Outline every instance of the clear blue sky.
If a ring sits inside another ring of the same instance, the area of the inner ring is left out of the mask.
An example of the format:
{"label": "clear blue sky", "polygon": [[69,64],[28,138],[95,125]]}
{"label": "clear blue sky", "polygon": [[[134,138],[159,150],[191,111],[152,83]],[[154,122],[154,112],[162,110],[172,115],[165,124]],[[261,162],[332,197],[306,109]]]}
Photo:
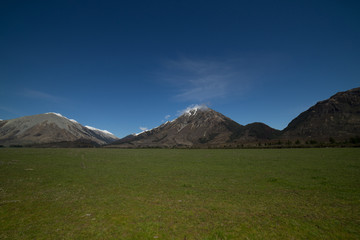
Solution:
{"label": "clear blue sky", "polygon": [[120,137],[141,131],[140,127],[152,128],[176,117],[179,112],[191,105],[204,103],[241,124],[246,124],[256,121],[263,122],[277,129],[283,129],[297,115],[319,101],[325,99],[338,92],[360,86],[360,1],[341,0],[279,1],[264,0],[210,1],[171,1],[79,1],[65,0],[27,1],[5,0],[0,5],[0,120],[48,112],[58,112],[83,124],[107,130]]}

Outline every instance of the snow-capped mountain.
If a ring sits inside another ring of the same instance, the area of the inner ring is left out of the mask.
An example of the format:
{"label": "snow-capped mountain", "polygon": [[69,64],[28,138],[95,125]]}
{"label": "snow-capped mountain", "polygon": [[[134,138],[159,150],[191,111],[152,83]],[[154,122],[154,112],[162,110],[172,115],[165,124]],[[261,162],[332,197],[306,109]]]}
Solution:
{"label": "snow-capped mountain", "polygon": [[239,124],[227,117],[205,106],[200,105],[196,105],[187,109],[176,119],[165,123],[156,128],[137,135],[130,135],[112,143],[112,146],[117,147],[189,147],[214,146],[218,146],[234,142],[235,141],[253,141],[259,138],[266,139],[270,139],[280,131],[273,129],[262,123],[255,123],[244,126]]}
{"label": "snow-capped mountain", "polygon": [[83,126],[75,120],[65,117],[58,113],[48,113],[22,117],[14,119],[1,121],[0,124],[0,144],[5,145],[32,145],[49,143],[62,142],[86,141],[90,143],[92,142],[96,145],[100,145],[110,143],[119,138],[107,131]]}

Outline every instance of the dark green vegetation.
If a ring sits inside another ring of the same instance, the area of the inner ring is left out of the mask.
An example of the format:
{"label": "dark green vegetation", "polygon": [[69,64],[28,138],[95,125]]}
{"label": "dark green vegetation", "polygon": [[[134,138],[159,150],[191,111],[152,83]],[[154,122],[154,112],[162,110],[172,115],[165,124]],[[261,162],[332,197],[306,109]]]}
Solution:
{"label": "dark green vegetation", "polygon": [[49,149],[1,148],[0,153],[0,239],[360,239],[360,149],[284,149],[212,150],[148,149]]}

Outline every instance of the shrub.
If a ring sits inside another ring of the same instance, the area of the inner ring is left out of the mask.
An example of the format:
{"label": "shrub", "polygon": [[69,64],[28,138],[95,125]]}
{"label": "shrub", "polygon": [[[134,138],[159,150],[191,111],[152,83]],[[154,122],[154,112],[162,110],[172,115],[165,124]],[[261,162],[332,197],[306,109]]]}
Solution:
{"label": "shrub", "polygon": [[354,137],[351,137],[349,140],[350,143],[355,144],[360,143],[360,137],[358,136]]}

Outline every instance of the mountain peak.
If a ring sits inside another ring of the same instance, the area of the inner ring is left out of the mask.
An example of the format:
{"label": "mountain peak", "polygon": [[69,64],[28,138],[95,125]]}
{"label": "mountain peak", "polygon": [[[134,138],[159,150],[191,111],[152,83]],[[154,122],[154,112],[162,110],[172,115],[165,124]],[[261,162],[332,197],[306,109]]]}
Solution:
{"label": "mountain peak", "polygon": [[210,108],[203,104],[201,105],[195,104],[197,105],[192,105],[187,108],[184,110],[183,110],[181,115],[195,115],[197,112],[202,111],[206,111],[211,110]]}
{"label": "mountain peak", "polygon": [[44,115],[54,115],[70,121],[77,124],[79,123],[75,120],[73,119],[70,119],[66,117],[59,113],[53,112],[47,112],[49,113],[44,113]]}

